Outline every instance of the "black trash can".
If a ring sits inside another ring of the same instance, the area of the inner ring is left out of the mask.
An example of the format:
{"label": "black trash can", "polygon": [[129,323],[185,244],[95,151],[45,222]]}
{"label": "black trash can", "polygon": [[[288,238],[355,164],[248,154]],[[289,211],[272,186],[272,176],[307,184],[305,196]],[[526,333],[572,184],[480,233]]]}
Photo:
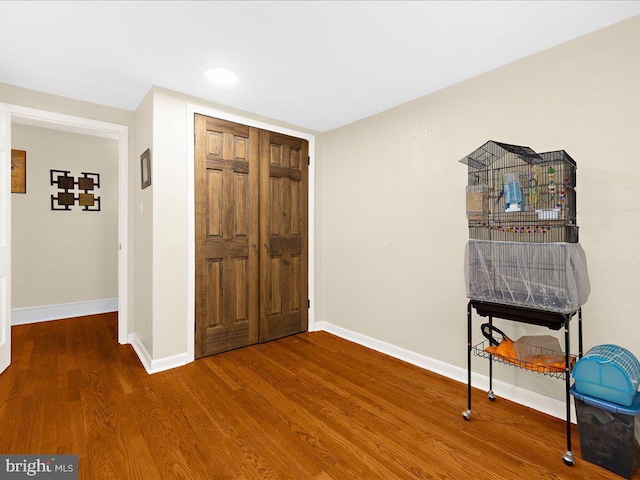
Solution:
{"label": "black trash can", "polygon": [[577,392],[572,385],[570,392],[574,397],[578,423],[578,428],[581,450],[583,459],[603,467],[627,479],[631,479],[635,470],[640,464],[640,395],[637,396],[631,405],[627,407]]}

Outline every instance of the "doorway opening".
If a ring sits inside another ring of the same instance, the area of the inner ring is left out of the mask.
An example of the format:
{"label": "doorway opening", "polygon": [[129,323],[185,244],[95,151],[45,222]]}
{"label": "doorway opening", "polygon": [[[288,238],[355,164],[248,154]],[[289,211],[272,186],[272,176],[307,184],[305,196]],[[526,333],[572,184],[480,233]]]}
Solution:
{"label": "doorway opening", "polygon": [[[128,343],[128,276],[127,272],[128,256],[128,155],[128,127],[123,125],[115,124],[25,107],[5,104],[11,115],[12,124],[35,126],[115,140],[117,144],[117,198],[118,202],[117,211],[117,227],[118,231],[116,249],[117,247],[117,304],[116,308],[118,312],[118,343],[123,344]],[[104,308],[112,309],[112,302]]]}

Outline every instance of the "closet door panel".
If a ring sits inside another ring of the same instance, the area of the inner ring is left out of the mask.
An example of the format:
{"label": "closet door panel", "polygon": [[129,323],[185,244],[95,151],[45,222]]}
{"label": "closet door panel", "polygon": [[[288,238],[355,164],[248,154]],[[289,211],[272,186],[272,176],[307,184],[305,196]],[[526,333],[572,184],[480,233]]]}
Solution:
{"label": "closet door panel", "polygon": [[225,121],[196,115],[195,182],[196,308],[196,356],[200,357],[256,343],[259,337],[258,242],[259,238],[258,219],[259,130]]}
{"label": "closet door panel", "polygon": [[307,330],[308,322],[307,300],[308,296],[307,272],[308,268],[307,254],[308,242],[307,234],[308,224],[307,210],[308,199],[307,170],[308,146],[307,141],[272,132],[260,131],[260,285],[260,342],[268,341]]}
{"label": "closet door panel", "polygon": [[304,140],[208,117],[196,115],[195,184],[196,302],[196,356],[200,357],[279,338],[307,330],[308,220],[308,143]]}

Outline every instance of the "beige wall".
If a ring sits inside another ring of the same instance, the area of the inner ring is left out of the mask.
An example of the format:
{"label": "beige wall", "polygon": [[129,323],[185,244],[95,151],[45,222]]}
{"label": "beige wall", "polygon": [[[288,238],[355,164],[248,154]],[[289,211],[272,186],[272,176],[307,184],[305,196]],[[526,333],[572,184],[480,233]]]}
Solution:
{"label": "beige wall", "polygon": [[[118,218],[118,143],[114,140],[24,125],[14,124],[12,128],[12,148],[27,151],[27,194],[12,194],[12,308],[20,308],[117,298]],[[70,171],[76,178],[83,172],[100,173],[100,188],[94,192],[100,199],[101,212],[86,212],[76,205],[69,211],[51,211],[50,196],[59,190],[50,185],[50,169]]]}
{"label": "beige wall", "polygon": [[132,199],[132,212],[134,224],[135,245],[133,249],[135,277],[133,281],[135,294],[135,308],[136,316],[134,332],[149,354],[153,357],[153,322],[152,289],[153,285],[152,270],[153,246],[153,196],[154,186],[152,177],[152,185],[142,190],[141,185],[141,174],[140,157],[147,148],[151,149],[152,176],[154,172],[153,165],[154,160],[153,143],[153,94],[149,93],[135,112],[135,154],[131,162],[135,164],[135,173],[129,177],[135,193]]}
{"label": "beige wall", "polygon": [[154,328],[154,358],[161,358],[186,352],[187,285],[186,266],[187,239],[186,186],[186,101],[155,90],[153,94],[153,185],[153,255],[152,264]]}
{"label": "beige wall", "polygon": [[[319,178],[321,182],[318,241],[321,248],[318,269],[321,320],[460,367],[466,367],[466,300],[463,279],[463,253],[467,236],[464,192],[467,168],[457,161],[490,139],[530,147],[539,152],[564,149],[578,162],[578,219],[581,243],[587,255],[593,293],[584,308],[584,347],[610,342],[624,346],[640,357],[640,331],[637,327],[637,299],[640,288],[639,220],[640,180],[638,157],[640,143],[640,16],[613,26],[369,118],[320,136]],[[496,368],[497,378],[562,399],[563,387],[516,369]],[[528,329],[502,324],[515,338],[524,333],[547,334],[543,329]],[[474,336],[478,338],[480,320],[476,320]],[[476,369],[486,375],[486,364]]]}

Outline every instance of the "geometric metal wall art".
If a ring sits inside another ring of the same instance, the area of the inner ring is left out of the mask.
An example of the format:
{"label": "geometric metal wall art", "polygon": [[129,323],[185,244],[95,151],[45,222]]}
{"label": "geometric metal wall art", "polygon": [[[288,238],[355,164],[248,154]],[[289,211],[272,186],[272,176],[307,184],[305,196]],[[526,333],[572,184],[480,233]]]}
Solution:
{"label": "geometric metal wall art", "polygon": [[[71,171],[54,170],[50,170],[50,182],[52,186],[56,185],[59,190],[57,196],[51,195],[51,209],[59,211],[70,211],[72,206],[76,204],[82,207],[82,211],[100,211],[100,197],[95,196],[95,189],[100,188],[100,175],[96,173],[81,172],[81,174],[76,181],[74,177],[69,175]],[[79,191],[77,197],[75,194],[76,186]]]}

